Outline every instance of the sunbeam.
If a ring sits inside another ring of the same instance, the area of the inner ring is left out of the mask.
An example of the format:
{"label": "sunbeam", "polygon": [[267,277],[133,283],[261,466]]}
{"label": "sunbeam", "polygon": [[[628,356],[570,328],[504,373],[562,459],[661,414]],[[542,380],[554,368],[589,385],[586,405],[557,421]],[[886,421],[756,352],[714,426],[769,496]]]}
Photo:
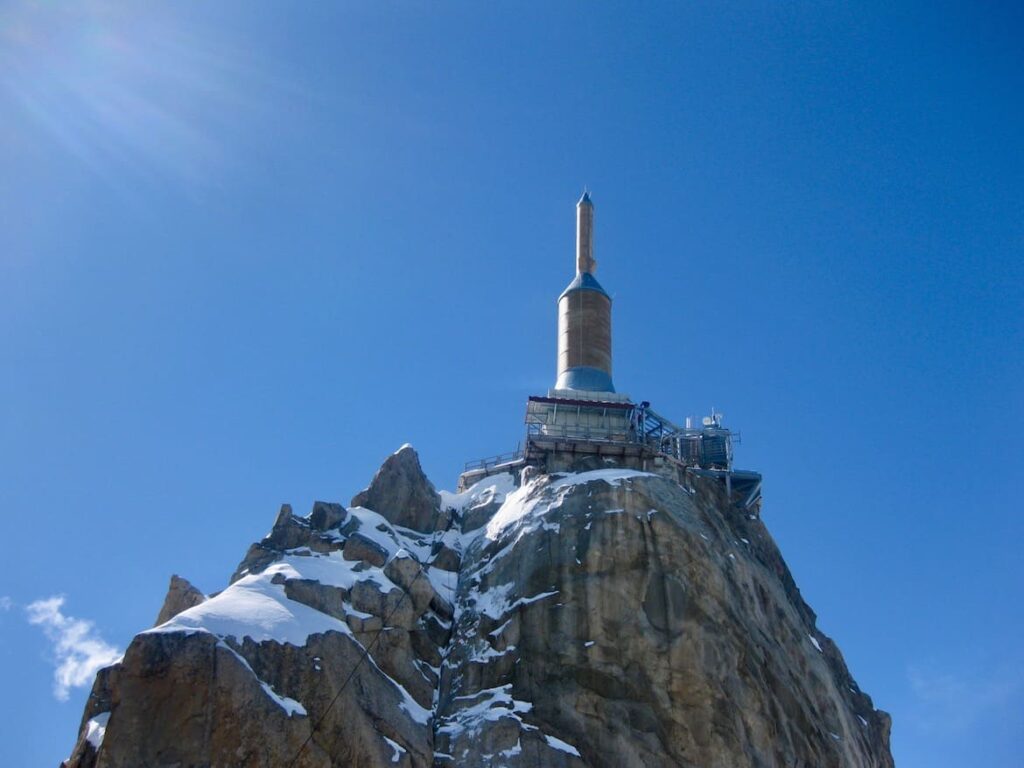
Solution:
{"label": "sunbeam", "polygon": [[214,185],[239,150],[238,136],[246,124],[259,120],[267,107],[266,91],[280,91],[280,80],[271,85],[250,59],[228,40],[216,39],[183,13],[155,4],[117,4],[102,2],[64,4],[17,0],[0,9],[0,84],[10,104],[7,132],[28,132],[20,139],[48,141],[113,186],[153,179],[196,185]]}

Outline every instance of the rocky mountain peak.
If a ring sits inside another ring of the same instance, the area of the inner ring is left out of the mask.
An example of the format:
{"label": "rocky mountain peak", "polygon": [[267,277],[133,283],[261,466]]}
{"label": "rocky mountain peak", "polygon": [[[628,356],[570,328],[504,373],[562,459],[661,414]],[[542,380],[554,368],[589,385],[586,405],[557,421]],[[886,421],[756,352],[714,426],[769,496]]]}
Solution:
{"label": "rocky mountain peak", "polygon": [[363,507],[377,511],[393,524],[423,532],[435,531],[441,524],[442,515],[440,496],[422,470],[418,455],[411,445],[406,444],[387,458],[375,475],[369,486],[354,497],[351,502],[352,506]]}
{"label": "rocky mountain peak", "polygon": [[172,575],[166,597],[157,618],[155,626],[165,623],[180,613],[205,601],[205,596],[187,580],[177,575]]}
{"label": "rocky mountain peak", "polygon": [[421,768],[505,766],[759,768],[790,766],[890,768],[889,719],[854,682],[836,645],[817,626],[762,520],[734,506],[716,482],[698,477],[685,487],[658,475],[615,467],[551,474],[536,471],[488,476],[460,494],[434,491],[411,448],[405,447],[389,458],[350,507],[319,501],[305,518],[283,505],[268,536],[251,546],[227,588],[206,600],[184,580],[174,576],[159,625],[136,636],[120,662],[98,673],[68,768],[155,766],[399,766]]}

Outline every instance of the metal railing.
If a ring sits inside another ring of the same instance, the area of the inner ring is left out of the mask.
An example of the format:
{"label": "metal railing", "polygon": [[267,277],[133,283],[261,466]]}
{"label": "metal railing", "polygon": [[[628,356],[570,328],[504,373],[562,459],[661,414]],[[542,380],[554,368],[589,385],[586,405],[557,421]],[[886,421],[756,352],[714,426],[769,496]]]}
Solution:
{"label": "metal railing", "polygon": [[[639,407],[630,404],[572,401],[560,406],[560,401],[531,396],[526,413],[526,444],[578,441],[623,446],[633,446],[654,452],[680,465],[732,470],[732,445],[739,442],[740,435],[715,423],[694,427],[680,427],[645,406]],[[523,460],[526,454],[521,444],[513,451],[466,462],[463,472],[485,471]],[[574,412],[576,419],[566,423],[561,419]],[[613,414],[624,412],[629,414],[617,417]]]}
{"label": "metal railing", "polygon": [[464,468],[464,472],[483,469],[484,470],[515,462],[523,458],[524,454],[521,446],[518,446],[514,451],[474,460],[466,462]]}
{"label": "metal railing", "polygon": [[715,424],[705,424],[699,427],[680,427],[646,406],[617,406],[616,411],[626,410],[628,415],[616,418],[609,411],[607,404],[574,402],[562,407],[537,398],[531,398],[527,408],[526,423],[528,444],[541,442],[576,441],[624,446],[635,446],[652,451],[684,466],[701,466],[732,469],[732,444],[739,442],[739,434]]}
{"label": "metal railing", "polygon": [[545,424],[537,422],[528,422],[527,427],[527,439],[568,440],[580,440],[592,442],[627,444],[635,444],[641,441],[630,438],[626,431],[614,431],[602,426],[551,424]]}

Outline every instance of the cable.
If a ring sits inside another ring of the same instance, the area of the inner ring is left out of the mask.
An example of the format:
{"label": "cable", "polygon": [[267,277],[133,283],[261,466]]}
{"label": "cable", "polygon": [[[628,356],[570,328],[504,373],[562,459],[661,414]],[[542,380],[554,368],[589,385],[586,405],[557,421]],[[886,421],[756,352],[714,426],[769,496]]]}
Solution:
{"label": "cable", "polygon": [[312,727],[310,733],[303,742],[296,754],[288,764],[288,768],[293,768],[304,750],[326,718],[328,714],[378,641],[382,633],[388,626],[390,619],[402,604],[406,596],[410,594],[413,587],[424,571],[423,566],[417,561],[419,570],[407,589],[403,589],[403,593],[399,600],[383,620],[381,629],[377,630],[373,640],[370,644],[364,647],[364,651],[319,719]]}

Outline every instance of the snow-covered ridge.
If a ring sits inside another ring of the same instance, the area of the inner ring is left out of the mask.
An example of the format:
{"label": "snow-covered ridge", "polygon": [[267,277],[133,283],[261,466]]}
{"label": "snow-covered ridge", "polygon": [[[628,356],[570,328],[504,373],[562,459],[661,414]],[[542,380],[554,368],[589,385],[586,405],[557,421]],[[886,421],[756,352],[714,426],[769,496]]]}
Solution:
{"label": "snow-covered ridge", "polygon": [[[393,525],[376,511],[354,506],[344,512],[344,518],[330,531],[313,531],[308,518],[286,518],[280,524],[293,536],[307,532],[319,551],[303,546],[281,550],[275,560],[258,572],[249,572],[218,594],[141,634],[206,632],[215,636],[252,671],[237,649],[247,637],[260,644],[267,641],[304,647],[313,635],[337,631],[363,646],[367,627],[384,627],[389,614],[398,618],[395,608],[406,602],[405,622],[413,598],[405,593],[410,584],[400,585],[391,577],[403,571],[390,568],[404,559],[412,561],[420,577],[443,605],[453,600],[458,575],[431,566],[431,550],[444,534],[425,534]],[[337,590],[342,594],[343,615],[333,615],[289,596],[288,582],[310,583]],[[399,682],[389,677],[405,701],[403,708],[418,722],[428,722],[432,711],[420,705]],[[266,694],[290,715],[306,715],[306,710],[300,702],[282,695],[257,677]],[[353,605],[353,591],[380,595],[370,602],[381,607],[376,616]],[[380,558],[370,561],[346,554],[346,543],[354,538]],[[279,530],[277,525],[263,544],[272,543]],[[445,627],[448,621],[435,615],[433,620]]]}
{"label": "snow-covered ridge", "polygon": [[637,477],[651,477],[650,473],[634,470],[614,468],[556,475],[552,481],[546,476],[539,476],[508,495],[501,507],[486,526],[485,533],[487,539],[494,541],[506,534],[510,528],[520,528],[519,535],[536,525],[558,525],[545,519],[549,511],[559,506],[565,496],[576,486],[592,482],[602,481],[614,487],[620,486],[624,480]]}
{"label": "snow-covered ridge", "polygon": [[[359,582],[373,583],[384,592],[401,588],[384,573],[385,567],[345,558],[340,547],[354,532],[380,546],[388,560],[406,553],[421,565],[433,588],[449,602],[454,598],[454,585],[451,573],[430,567],[432,548],[443,542],[459,553],[480,534],[464,534],[456,527],[429,535],[396,526],[375,511],[352,506],[337,530],[322,534],[339,542],[334,552],[315,552],[305,546],[283,551],[277,561],[258,573],[246,575],[213,597],[147,632],[209,632],[222,638],[266,640],[303,645],[311,634],[330,631],[347,632],[346,623],[287,597],[283,584],[285,580],[309,580],[350,591]],[[614,486],[629,478],[648,475],[642,472],[618,469],[605,469],[558,476],[552,481],[534,480],[518,488],[512,475],[505,473],[485,478],[462,493],[440,492],[443,507],[459,514],[471,507],[497,503],[501,505],[482,531],[488,540],[498,539],[505,529],[528,520],[542,524],[545,513],[559,504],[559,499],[575,485],[600,480]],[[536,492],[538,488],[559,492],[554,497]],[[298,519],[299,524],[308,525],[308,519]]]}
{"label": "snow-covered ridge", "polygon": [[[259,573],[247,575],[203,603],[187,610],[148,632],[185,632],[206,631],[223,638],[243,639],[248,637],[258,642],[269,640],[303,646],[310,635],[330,631],[351,633],[344,622],[287,597],[283,582],[287,580],[309,580],[347,590],[362,582],[372,583],[385,593],[400,588],[377,566],[345,558],[340,549],[326,553],[318,553],[305,547],[283,551],[278,561]],[[371,510],[353,506],[348,512],[344,525],[349,534],[357,533],[381,547],[389,560],[405,553],[423,565],[429,558],[432,541],[422,534],[393,526],[382,516]],[[436,591],[450,599],[454,585],[439,572],[432,573],[427,566],[425,572]],[[341,545],[348,536],[333,532],[329,535]]]}
{"label": "snow-covered ridge", "polygon": [[[310,518],[281,517],[263,544],[272,546],[281,529],[285,540],[294,541],[296,536],[310,538],[307,545],[280,549],[270,565],[255,566],[223,591],[144,633],[211,633],[252,672],[252,668],[237,650],[244,640],[305,646],[311,636],[331,632],[341,633],[357,643],[370,622],[383,618],[353,606],[352,593],[358,589],[375,591],[383,597],[408,591],[409,583],[396,583],[392,564],[404,558],[411,559],[442,602],[454,605],[459,574],[431,566],[439,551],[448,547],[459,559],[471,547],[485,546],[502,538],[513,542],[531,528],[559,526],[546,518],[577,485],[598,481],[614,486],[645,473],[626,470],[599,470],[590,472],[537,477],[517,488],[516,478],[506,473],[483,479],[462,493],[440,492],[442,510],[453,512],[456,524],[444,531],[424,533],[394,525],[378,512],[362,507],[350,507],[329,531],[314,531]],[[511,583],[482,589],[480,571],[473,575],[477,588],[463,604],[471,606],[478,614],[496,620],[521,606],[557,596],[557,590],[531,595],[516,594]],[[329,613],[289,596],[288,582],[310,583],[342,591],[344,614]],[[291,716],[306,716],[304,704],[281,694],[254,674],[267,696]],[[498,703],[492,696],[488,704],[463,710],[448,727],[463,727],[475,720],[492,716],[486,709]],[[433,712],[415,702],[399,681],[389,678],[402,694],[408,712],[419,722],[428,722]],[[464,533],[459,523],[466,513],[479,509],[497,509],[486,524]],[[352,556],[347,547],[355,539],[378,554],[380,559]],[[512,647],[500,652],[488,646],[475,651],[480,662],[516,650]],[[508,701],[512,713],[527,711],[529,704]],[[504,701],[501,691],[492,691],[493,695]],[[490,560],[492,566],[506,549]],[[97,739],[102,736],[97,723]]]}
{"label": "snow-covered ridge", "polygon": [[439,492],[442,500],[442,507],[461,514],[469,507],[494,503],[503,503],[508,495],[516,490],[516,480],[511,473],[506,472],[487,477],[482,479],[461,493],[454,493],[443,490]]}
{"label": "snow-covered ridge", "polygon": [[208,632],[222,639],[231,638],[239,642],[247,637],[257,642],[274,641],[296,645],[304,645],[311,634],[333,631],[350,633],[348,626],[343,622],[287,597],[283,584],[272,582],[275,575],[282,574],[289,578],[308,578],[288,562],[281,562],[258,574],[245,576],[211,599],[182,613],[147,633],[176,632]]}

